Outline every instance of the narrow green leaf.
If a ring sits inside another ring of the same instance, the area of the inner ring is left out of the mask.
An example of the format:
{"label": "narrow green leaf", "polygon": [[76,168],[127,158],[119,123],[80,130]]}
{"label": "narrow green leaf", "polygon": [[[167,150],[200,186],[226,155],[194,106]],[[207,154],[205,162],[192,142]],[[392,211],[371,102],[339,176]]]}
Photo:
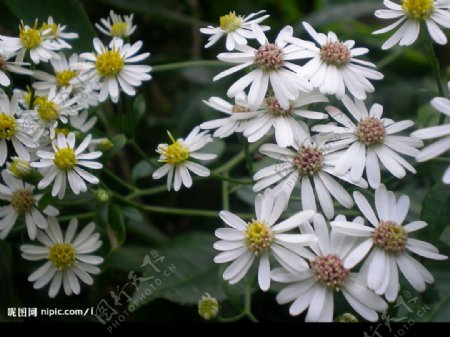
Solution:
{"label": "narrow green leaf", "polygon": [[123,243],[125,239],[126,235],[126,231],[123,214],[120,207],[110,203],[109,210],[109,215],[107,231],[110,241],[112,250],[115,250],[120,247]]}
{"label": "narrow green leaf", "polygon": [[142,160],[135,165],[132,170],[132,179],[135,181],[149,176],[152,174],[153,170],[152,166],[145,160]]}
{"label": "narrow green leaf", "polygon": [[450,209],[448,206],[450,203],[450,189],[440,181],[439,183],[435,184],[426,195],[423,202],[423,206],[421,214],[421,218],[428,223],[430,229],[429,234],[430,240],[437,242],[444,229],[450,224]]}

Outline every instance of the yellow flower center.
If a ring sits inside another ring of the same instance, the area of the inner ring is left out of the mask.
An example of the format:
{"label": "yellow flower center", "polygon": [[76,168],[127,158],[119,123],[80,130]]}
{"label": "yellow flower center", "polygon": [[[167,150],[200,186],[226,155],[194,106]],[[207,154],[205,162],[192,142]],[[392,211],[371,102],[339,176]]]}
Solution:
{"label": "yellow flower center", "polygon": [[231,12],[228,14],[220,17],[220,28],[228,32],[232,32],[236,30],[241,27],[243,20],[244,19],[240,16],[236,16],[235,12]]}
{"label": "yellow flower center", "polygon": [[57,151],[56,150],[54,161],[55,164],[60,170],[65,171],[71,170],[75,167],[77,163],[77,159],[74,150],[71,148],[62,148]]}
{"label": "yellow flower center", "polygon": [[67,69],[59,72],[56,72],[56,80],[59,87],[65,87],[69,85],[71,80],[78,74],[78,72],[74,70]]}
{"label": "yellow flower center", "polygon": [[373,240],[375,245],[383,249],[388,252],[392,252],[396,253],[404,251],[408,238],[407,233],[402,226],[395,223],[391,221],[381,221],[379,226],[375,230],[373,233]]}
{"label": "yellow flower center", "polygon": [[127,23],[125,22],[117,22],[112,25],[110,30],[112,35],[116,37],[123,37],[127,36]]}
{"label": "yellow flower center", "polygon": [[433,14],[435,7],[435,0],[402,0],[401,5],[403,9],[410,17],[418,20],[423,19],[427,19]]}
{"label": "yellow flower center", "polygon": [[245,242],[249,250],[250,250],[256,255],[266,252],[270,249],[271,244],[273,240],[273,233],[269,226],[265,223],[261,221],[256,220],[252,220],[252,222],[248,223],[247,227],[245,231]]}
{"label": "yellow flower center", "polygon": [[53,122],[57,120],[59,116],[58,106],[55,102],[51,101],[49,101],[47,97],[41,96],[36,96],[34,102],[34,106],[37,107],[37,111],[41,120],[47,123]]}
{"label": "yellow flower center", "polygon": [[25,28],[22,26],[20,27],[19,28],[19,37],[22,42],[23,46],[28,49],[33,49],[39,46],[42,41],[41,33],[38,29],[32,28]]}
{"label": "yellow flower center", "polygon": [[189,157],[189,151],[187,147],[183,145],[180,141],[177,140],[172,144],[168,146],[164,151],[163,149],[163,154],[166,158],[167,159],[163,160],[169,164],[177,164],[185,162]]}
{"label": "yellow flower center", "polygon": [[26,189],[19,189],[15,191],[14,191],[11,196],[11,204],[15,211],[20,214],[24,214],[30,211],[35,204],[35,199],[31,191]]}
{"label": "yellow flower center", "polygon": [[98,72],[101,76],[114,76],[120,73],[124,66],[124,60],[120,54],[117,51],[111,50],[98,55],[96,61],[95,65]]}
{"label": "yellow flower center", "polygon": [[49,248],[49,254],[48,259],[53,263],[54,267],[58,270],[64,270],[70,267],[74,264],[76,257],[76,251],[74,247],[71,243],[57,243],[50,247]]}
{"label": "yellow flower center", "polygon": [[45,22],[44,22],[40,28],[41,32],[46,31],[48,29],[50,29],[49,34],[50,35],[55,37],[57,35],[58,31],[58,25],[55,23],[49,24]]}
{"label": "yellow flower center", "polygon": [[14,136],[16,132],[16,119],[12,116],[8,114],[2,113],[0,113],[0,139],[3,139],[10,140],[12,136]]}

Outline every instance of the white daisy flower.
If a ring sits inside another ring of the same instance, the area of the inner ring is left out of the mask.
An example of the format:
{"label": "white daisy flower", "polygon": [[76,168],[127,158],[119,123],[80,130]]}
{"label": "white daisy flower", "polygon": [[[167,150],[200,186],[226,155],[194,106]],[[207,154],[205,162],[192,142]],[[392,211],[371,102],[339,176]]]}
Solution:
{"label": "white daisy flower", "polygon": [[37,20],[32,28],[22,23],[19,27],[19,38],[0,35],[0,40],[2,43],[2,47],[3,51],[17,54],[16,61],[18,62],[22,62],[27,51],[33,63],[38,64],[42,61],[47,62],[53,58],[59,59],[59,55],[54,51],[62,49],[60,45],[46,38],[46,34],[51,30],[49,29],[43,31],[37,28]]}
{"label": "white daisy flower", "polygon": [[38,184],[38,189],[43,189],[53,183],[51,195],[54,196],[58,195],[61,200],[64,197],[66,188],[66,179],[69,183],[70,187],[74,194],[87,191],[87,187],[84,180],[92,184],[99,184],[99,179],[81,167],[93,169],[100,169],[104,166],[100,163],[93,160],[103,155],[100,151],[85,153],[83,154],[90,144],[92,137],[91,135],[86,136],[77,148],[75,148],[75,134],[71,131],[67,137],[61,133],[58,134],[56,139],[52,141],[53,152],[39,150],[35,153],[41,159],[37,162],[31,163],[31,166],[38,168],[43,176],[42,180]]}
{"label": "white daisy flower", "polygon": [[0,94],[0,166],[3,166],[8,156],[8,142],[12,143],[14,149],[18,156],[25,160],[30,160],[29,150],[37,146],[33,141],[24,131],[21,126],[22,119],[17,117],[20,113],[18,103],[18,96],[15,92],[10,100],[5,94]]}
{"label": "white daisy flower", "polygon": [[65,48],[71,49],[71,45],[66,42],[65,39],[74,39],[78,38],[78,34],[71,32],[64,32],[67,26],[59,24],[54,22],[53,17],[49,16],[47,22],[43,22],[40,30],[45,32],[44,37],[56,43],[60,46],[60,49]]}
{"label": "white daisy flower", "polygon": [[375,91],[374,87],[369,80],[379,80],[383,78],[383,74],[373,69],[376,65],[367,61],[361,60],[357,57],[367,54],[369,49],[360,47],[354,48],[355,41],[351,40],[344,41],[340,41],[334,32],[330,32],[326,35],[322,33],[317,33],[312,26],[303,21],[303,25],[311,37],[317,42],[318,46],[311,42],[302,40],[298,38],[289,38],[288,41],[297,46],[304,49],[300,54],[298,58],[303,58],[310,59],[302,68],[301,74],[307,78],[314,87],[319,88],[320,92],[324,94],[335,95],[341,100],[347,91],[356,98],[363,100],[366,99],[366,93],[371,93]]}
{"label": "white daisy flower", "polygon": [[27,279],[33,283],[33,289],[40,289],[50,283],[48,294],[51,298],[56,296],[62,286],[66,295],[69,296],[73,294],[78,295],[81,289],[79,280],[88,285],[93,285],[92,275],[100,274],[100,269],[96,266],[103,262],[103,258],[92,254],[101,247],[102,243],[99,233],[93,233],[95,229],[95,224],[91,222],[86,226],[76,235],[78,224],[78,220],[74,217],[70,222],[64,236],[56,218],[48,217],[48,227],[43,231],[39,231],[37,235],[37,240],[43,245],[31,245],[27,244],[21,246],[22,257],[27,260],[34,261],[47,260],[43,265],[31,274]]}
{"label": "white daisy flower", "polygon": [[81,85],[79,78],[80,74],[78,54],[73,54],[68,60],[63,53],[59,53],[60,59],[53,59],[49,61],[53,69],[53,74],[52,74],[38,70],[34,71],[33,75],[38,81],[34,82],[33,86],[38,96],[56,95],[58,91],[63,90],[69,93],[73,91],[74,87],[76,88]]}
{"label": "white daisy flower", "polygon": [[93,70],[94,77],[101,83],[101,89],[98,98],[100,102],[105,101],[109,95],[114,103],[118,103],[119,93],[119,87],[128,95],[133,96],[137,93],[134,87],[140,86],[142,82],[151,79],[150,75],[151,67],[147,65],[141,65],[129,64],[141,61],[148,57],[151,53],[144,53],[136,55],[143,45],[142,40],[131,45],[127,43],[125,45],[122,39],[113,39],[110,43],[107,49],[98,38],[94,38],[93,42],[96,53],[84,53],[79,56],[88,61],[87,67]]}
{"label": "white daisy flower", "polygon": [[4,52],[0,44],[0,85],[5,87],[10,85],[11,82],[7,74],[10,73],[14,73],[27,75],[31,75],[34,73],[30,70],[23,67],[25,66],[29,66],[29,63],[13,61],[10,61],[11,58],[15,56],[15,54],[8,52]]}
{"label": "white daisy flower", "polygon": [[[413,132],[410,136],[425,140],[429,139],[442,138],[421,150],[421,152],[416,155],[416,161],[421,162],[426,161],[441,155],[450,149],[450,125],[448,122],[447,124],[426,128]],[[436,97],[431,101],[431,105],[437,110],[447,116],[450,116],[450,100],[443,97]],[[443,176],[443,182],[446,184],[450,184],[450,166],[449,166]],[[450,81],[448,84],[450,91]]]}
{"label": "white daisy flower", "polygon": [[[236,45],[247,45],[247,39],[252,39],[261,38],[260,32],[269,30],[271,27],[258,25],[263,21],[269,17],[269,15],[264,15],[258,18],[257,16],[264,14],[267,11],[263,10],[256,13],[252,13],[246,17],[244,16],[236,15],[234,11],[228,14],[220,17],[220,26],[218,27],[209,26],[206,28],[201,28],[200,32],[204,34],[209,35],[208,42],[205,46],[206,49],[213,45],[225,35],[226,35],[226,49],[230,51],[235,49]],[[252,28],[256,24],[261,28],[256,31]],[[262,35],[262,39],[265,39],[264,35]]]}
{"label": "white daisy flower", "polygon": [[270,189],[266,189],[264,195],[258,194],[255,200],[255,208],[256,218],[247,223],[234,214],[227,211],[221,211],[220,216],[223,221],[232,228],[220,228],[215,231],[215,235],[221,240],[214,244],[215,249],[223,251],[214,258],[215,263],[225,263],[233,261],[224,271],[223,278],[231,284],[237,283],[245,276],[255,260],[259,258],[258,269],[258,280],[260,288],[266,292],[270,286],[270,267],[269,256],[271,255],[285,268],[296,273],[308,270],[308,265],[298,252],[304,250],[303,246],[307,246],[317,241],[316,235],[307,234],[285,234],[290,230],[296,228],[313,217],[314,211],[308,210],[299,212],[283,221],[276,223],[286,206],[286,200],[273,195]]}
{"label": "white daisy flower", "polygon": [[[212,137],[224,138],[229,136],[236,132],[242,132],[240,125],[243,123],[240,119],[232,119],[233,115],[250,112],[250,110],[245,93],[241,93],[235,97],[235,103],[234,105],[218,97],[212,97],[203,101],[208,106],[216,110],[224,113],[229,116],[224,118],[208,121],[200,124],[200,128],[209,130],[216,129]],[[259,114],[259,112],[252,112],[255,114]]]}
{"label": "white daisy flower", "polygon": [[[311,84],[301,76],[302,72],[302,67],[290,62],[299,58],[299,54],[303,49],[287,43],[287,39],[293,36],[293,28],[290,26],[286,26],[279,33],[275,43],[269,43],[262,32],[263,39],[259,37],[258,41],[261,45],[258,49],[245,45],[236,47],[237,52],[232,52],[222,53],[217,56],[219,60],[231,63],[237,63],[238,65],[222,72],[215,76],[213,80],[216,81],[224,77],[246,68],[254,69],[237,81],[229,88],[227,93],[228,97],[234,97],[250,85],[248,96],[248,101],[252,109],[257,109],[262,103],[265,97],[269,87],[269,83],[280,105],[284,109],[289,109],[290,101],[294,101],[298,97],[299,91],[306,92],[310,92],[312,88]],[[254,30],[258,29],[256,25],[252,25]]]}
{"label": "white daisy flower", "polygon": [[446,260],[446,256],[439,254],[437,248],[430,244],[410,237],[411,233],[427,226],[424,221],[414,221],[403,226],[410,205],[409,196],[403,195],[397,200],[393,192],[387,191],[384,185],[380,185],[375,192],[375,204],[377,215],[366,199],[360,192],[354,192],[355,203],[372,226],[338,220],[331,222],[332,228],[347,235],[365,239],[350,254],[344,262],[344,268],[351,268],[357,264],[371,251],[360,270],[360,278],[366,282],[369,288],[374,290],[379,295],[385,294],[387,300],[392,303],[397,297],[399,290],[399,283],[398,268],[414,288],[418,291],[424,291],[427,283],[434,283],[434,278],[427,269],[410,255],[408,251],[424,257],[436,260]]}
{"label": "white daisy flower", "polygon": [[191,171],[197,175],[205,178],[211,174],[209,169],[190,160],[191,158],[203,161],[216,158],[215,154],[200,153],[196,152],[207,144],[213,141],[211,136],[205,131],[200,131],[200,127],[195,127],[185,139],[180,138],[175,140],[169,131],[168,134],[173,144],[159,144],[156,151],[160,154],[159,161],[165,163],[162,167],[153,172],[152,179],[159,179],[168,174],[167,187],[170,192],[173,183],[174,190],[178,191],[182,184],[189,189],[192,185],[192,178],[189,171]]}
{"label": "white daisy flower", "polygon": [[314,126],[313,131],[336,134],[339,139],[338,143],[345,143],[351,146],[340,154],[340,158],[336,161],[335,172],[340,176],[350,171],[350,178],[354,181],[359,181],[365,169],[369,185],[375,189],[380,183],[380,161],[391,174],[400,179],[406,175],[405,168],[414,174],[416,171],[400,154],[413,157],[419,153],[418,147],[423,145],[422,141],[412,137],[394,135],[414,125],[413,121],[407,120],[396,122],[387,118],[381,118],[384,108],[379,104],[373,104],[368,113],[363,101],[357,100],[353,101],[347,96],[341,101],[356,121],[356,124],[341,111],[334,107],[328,107],[327,110],[331,117],[343,126],[334,124]]}
{"label": "white daisy flower", "polygon": [[384,4],[388,9],[375,10],[375,16],[382,19],[397,19],[397,21],[382,29],[373,32],[373,34],[379,34],[387,32],[399,27],[397,31],[382,45],[382,49],[388,49],[397,44],[401,46],[408,46],[414,43],[419,36],[421,24],[424,22],[431,37],[436,43],[443,45],[447,44],[447,38],[440,27],[450,28],[450,3],[446,0],[401,0],[399,4],[389,0],[383,0]]}
{"label": "white daisy flower", "polygon": [[288,109],[284,109],[280,104],[275,96],[266,97],[262,106],[258,110],[239,114],[232,117],[238,119],[247,119],[241,123],[241,127],[243,134],[247,138],[250,143],[256,142],[266,135],[273,126],[276,143],[281,147],[291,146],[296,141],[301,141],[309,136],[309,126],[297,117],[316,120],[327,118],[327,115],[319,112],[308,110],[307,105],[322,102],[329,102],[326,97],[317,93],[304,93],[300,92],[296,100],[290,101]]}
{"label": "white daisy flower", "polygon": [[67,93],[60,92],[53,95],[45,96],[34,96],[33,106],[34,110],[31,111],[31,115],[46,128],[50,130],[51,139],[54,137],[54,129],[58,126],[58,122],[65,124],[67,124],[70,116],[77,115],[81,108],[78,104],[78,101],[76,97],[68,98]]}
{"label": "white daisy flower", "polygon": [[310,246],[314,253],[309,253],[308,259],[310,260],[311,269],[300,273],[294,274],[280,268],[272,271],[272,280],[289,285],[281,290],[276,299],[279,304],[286,304],[293,301],[289,311],[292,316],[299,315],[308,308],[308,312],[306,316],[306,322],[332,322],[334,310],[334,293],[341,291],[344,297],[353,309],[364,318],[370,321],[377,321],[378,317],[377,311],[382,312],[388,309],[387,303],[383,299],[367,288],[366,284],[360,281],[355,273],[351,273],[350,268],[345,267],[345,260],[353,253],[357,242],[352,238],[333,231],[329,232],[328,226],[323,217],[318,213],[314,218],[314,230],[308,223],[301,226],[302,232],[314,234],[318,237],[318,243]]}
{"label": "white daisy flower", "polygon": [[112,9],[110,12],[110,17],[100,19],[101,24],[95,23],[96,28],[105,35],[113,37],[122,38],[128,38],[133,34],[137,27],[136,25],[133,25],[133,14],[129,15],[120,15],[116,14]]}
{"label": "white daisy flower", "polygon": [[350,194],[332,177],[334,176],[363,188],[367,188],[367,183],[364,179],[360,178],[356,183],[351,180],[349,172],[339,177],[335,172],[334,166],[339,157],[335,151],[347,145],[346,144],[332,143],[326,143],[326,139],[316,137],[306,139],[301,143],[294,142],[293,146],[294,150],[287,148],[283,148],[274,144],[266,144],[262,145],[259,151],[263,154],[275,159],[279,162],[264,168],[255,173],[253,179],[257,181],[253,188],[254,191],[260,191],[274,184],[278,184],[274,189],[275,193],[283,192],[290,197],[294,188],[298,183],[300,184],[302,208],[317,211],[316,199],[315,194],[323,211],[327,218],[334,217],[334,211],[333,198],[346,208],[351,208],[354,204]]}
{"label": "white daisy flower", "polygon": [[31,185],[13,177],[6,168],[1,174],[5,185],[0,183],[0,199],[5,201],[7,205],[0,207],[0,238],[5,239],[19,217],[25,219],[29,238],[32,240],[36,239],[37,228],[44,229],[47,227],[47,221],[44,215],[51,216],[57,216],[59,213],[57,209],[50,205],[46,206],[41,212],[38,208],[38,204],[43,194],[37,195],[34,194],[35,187]]}

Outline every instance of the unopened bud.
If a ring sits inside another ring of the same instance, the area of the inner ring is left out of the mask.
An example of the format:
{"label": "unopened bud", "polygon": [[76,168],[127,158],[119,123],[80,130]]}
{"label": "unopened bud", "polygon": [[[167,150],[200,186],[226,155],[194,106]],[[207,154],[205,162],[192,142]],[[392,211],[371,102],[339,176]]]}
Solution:
{"label": "unopened bud", "polygon": [[12,162],[8,163],[7,167],[10,173],[11,173],[16,177],[22,179],[30,175],[32,168],[29,162],[24,160],[17,157],[12,157]]}
{"label": "unopened bud", "polygon": [[207,292],[206,294],[202,296],[198,303],[198,312],[201,317],[206,320],[209,320],[213,319],[218,315],[219,311],[219,304],[216,298],[211,297]]}
{"label": "unopened bud", "polygon": [[359,322],[358,320],[353,314],[349,313],[345,313],[335,318],[335,322],[346,323],[355,323]]}
{"label": "unopened bud", "polygon": [[113,146],[114,145],[109,139],[105,138],[103,139],[102,139],[98,145],[98,149],[103,152],[105,152],[111,149]]}
{"label": "unopened bud", "polygon": [[97,202],[102,203],[108,202],[110,200],[110,196],[108,192],[106,190],[102,189],[99,189],[95,191],[95,197],[97,201]]}

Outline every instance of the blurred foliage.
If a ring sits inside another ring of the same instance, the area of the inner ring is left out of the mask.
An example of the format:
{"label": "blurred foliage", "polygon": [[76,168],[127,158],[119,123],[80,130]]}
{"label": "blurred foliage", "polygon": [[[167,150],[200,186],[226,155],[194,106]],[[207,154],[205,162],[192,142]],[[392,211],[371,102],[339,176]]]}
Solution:
{"label": "blurred foliage", "polygon": [[[333,30],[342,40],[353,39],[357,45],[370,47],[370,57],[386,76],[375,84],[377,90],[368,100],[383,103],[386,115],[394,119],[414,119],[420,127],[436,124],[437,114],[430,108],[429,100],[436,95],[436,88],[423,46],[416,44],[409,48],[381,51],[380,47],[387,35],[374,36],[370,33],[382,25],[373,17],[373,11],[382,6],[381,1],[322,0],[308,1],[285,0],[225,1],[191,0],[66,0],[0,0],[0,34],[16,35],[19,19],[31,24],[36,17],[42,21],[50,15],[67,26],[67,31],[78,32],[80,37],[73,45],[74,52],[90,51],[95,33],[93,23],[108,15],[110,8],[122,14],[134,13],[138,28],[134,40],[144,40],[144,49],[152,52],[149,61],[152,66],[199,59],[214,60],[217,53],[223,50],[221,42],[207,51],[203,47],[205,39],[198,31],[201,26],[217,23],[220,16],[232,10],[243,15],[265,9],[271,16],[267,22],[272,28],[268,35],[273,38],[284,25],[293,25],[298,37],[306,37],[300,22],[307,21],[323,32]],[[142,278],[154,275],[149,270],[140,270],[145,255],[152,250],[165,257],[165,263],[175,267],[173,274],[165,276],[161,285],[141,302],[142,307],[131,315],[128,320],[201,320],[196,315],[196,302],[205,291],[222,301],[222,306],[232,314],[243,300],[241,286],[233,287],[223,284],[220,267],[213,263],[213,230],[220,226],[220,219],[160,214],[122,205],[116,199],[100,204],[90,195],[68,201],[62,207],[65,221],[72,214],[81,214],[80,218],[96,220],[104,239],[103,253],[106,258],[101,276],[97,277],[94,287],[83,287],[82,295],[68,299],[63,296],[49,301],[45,290],[35,291],[26,279],[35,266],[23,263],[19,255],[19,242],[24,242],[17,229],[10,235],[18,243],[0,242],[0,321],[6,320],[6,308],[11,306],[77,308],[95,307],[103,298],[112,301],[110,293],[130,282],[130,271],[141,272]],[[213,64],[207,67],[195,67],[169,71],[155,71],[153,80],[141,88],[141,92],[129,106],[134,121],[136,140],[148,156],[156,158],[155,146],[167,140],[166,129],[171,130],[175,137],[184,136],[193,126],[218,115],[201,102],[211,96],[223,96],[234,77],[212,84],[212,77],[223,68]],[[389,189],[410,195],[412,208],[407,220],[416,220],[419,216],[430,224],[420,237],[437,245],[443,254],[450,254],[449,213],[449,188],[439,182],[447,163],[433,161],[417,165],[418,175],[409,175],[401,180],[390,180]],[[105,104],[97,113],[100,120],[97,132],[107,134],[113,145],[104,155],[110,159],[107,169],[113,174],[102,173],[102,180],[124,195],[136,192],[133,187],[165,189],[151,179],[152,168],[151,161],[141,159],[135,148],[127,146],[127,138],[119,132],[119,119],[112,106]],[[190,190],[138,197],[143,204],[167,207],[198,208],[215,211],[222,209],[220,181],[206,180],[196,182]],[[437,280],[420,298],[421,303],[426,303],[431,309],[424,319],[434,321],[448,320],[450,316],[450,284],[449,262],[426,263]],[[258,291],[253,299],[256,315],[263,321],[290,320],[287,307],[276,305],[274,291],[264,295]],[[231,183],[230,206],[233,211],[252,213],[254,194],[250,188]],[[215,151],[221,153],[221,163],[241,151],[241,145],[234,136],[225,142],[214,142]],[[435,46],[440,62],[447,70],[444,80],[449,81],[450,48]],[[233,177],[247,177],[248,172],[243,162],[232,170]],[[338,300],[335,316],[352,311]],[[130,186],[121,185],[114,178],[114,174],[124,177]],[[252,155],[256,166],[264,164],[257,152]],[[400,314],[396,308],[391,308],[393,318]],[[132,299],[137,299],[142,293],[136,292]],[[54,316],[52,320],[69,319]],[[220,164],[216,161],[212,168]]]}

